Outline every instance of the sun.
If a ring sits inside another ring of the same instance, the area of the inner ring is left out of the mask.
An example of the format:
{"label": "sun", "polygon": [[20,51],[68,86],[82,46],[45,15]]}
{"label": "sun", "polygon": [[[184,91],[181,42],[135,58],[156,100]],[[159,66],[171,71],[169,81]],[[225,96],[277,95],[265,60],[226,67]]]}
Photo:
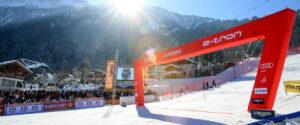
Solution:
{"label": "sun", "polygon": [[135,16],[140,10],[141,12],[141,10],[144,5],[144,1],[142,0],[113,0],[112,3],[114,7],[118,12],[119,13],[123,14],[124,15],[131,16]]}

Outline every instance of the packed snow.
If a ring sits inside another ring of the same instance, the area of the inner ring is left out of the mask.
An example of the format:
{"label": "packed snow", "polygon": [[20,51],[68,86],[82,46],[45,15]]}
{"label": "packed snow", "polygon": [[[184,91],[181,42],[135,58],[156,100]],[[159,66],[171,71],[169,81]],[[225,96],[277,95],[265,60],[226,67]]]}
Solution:
{"label": "packed snow", "polygon": [[[18,125],[22,124],[31,125],[64,125],[68,124],[77,125],[91,125],[95,124],[102,125],[163,125],[186,124],[196,125],[215,124],[248,124],[257,120],[252,119],[247,111],[247,108],[256,73],[256,71],[253,71],[221,86],[221,87],[210,90],[191,93],[172,100],[145,104],[145,107],[137,107],[134,105],[130,105],[126,107],[116,106],[108,106],[97,108],[50,112],[0,117],[0,125]],[[300,55],[292,55],[287,58],[284,70],[274,106],[277,114],[285,114],[300,111],[300,96],[292,93],[285,93],[282,81],[291,80],[300,80]]]}

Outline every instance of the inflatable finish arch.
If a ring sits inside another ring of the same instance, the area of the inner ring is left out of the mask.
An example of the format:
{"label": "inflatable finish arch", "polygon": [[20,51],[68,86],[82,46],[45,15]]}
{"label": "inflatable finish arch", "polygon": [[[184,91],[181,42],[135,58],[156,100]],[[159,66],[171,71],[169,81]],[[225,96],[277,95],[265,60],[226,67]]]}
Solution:
{"label": "inflatable finish arch", "polygon": [[296,14],[292,9],[285,9],[276,13],[236,27],[227,30],[213,35],[190,42],[183,45],[156,53],[149,60],[149,56],[144,55],[134,60],[134,88],[136,103],[137,106],[144,106],[144,78],[146,73],[147,67],[157,65],[174,62],[188,58],[213,52],[251,42],[261,40],[265,41],[258,70],[254,86],[248,107],[248,112],[252,109],[272,109],[273,107],[284,64],[288,49],[291,34]]}

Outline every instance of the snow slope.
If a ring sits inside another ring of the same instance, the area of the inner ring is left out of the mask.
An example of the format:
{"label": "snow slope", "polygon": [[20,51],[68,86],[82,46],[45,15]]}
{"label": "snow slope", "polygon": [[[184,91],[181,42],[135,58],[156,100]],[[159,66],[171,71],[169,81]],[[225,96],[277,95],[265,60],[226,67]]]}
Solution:
{"label": "snow slope", "polygon": [[[77,125],[143,125],[159,125],[188,124],[196,125],[215,124],[244,124],[256,121],[257,120],[252,119],[247,111],[247,107],[256,74],[256,70],[247,74],[223,85],[219,88],[212,90],[192,93],[172,100],[161,102],[145,104],[145,107],[136,108],[136,105],[131,105],[126,108],[118,106],[107,106],[99,108],[65,111],[51,112],[32,114],[21,115],[0,117],[0,125],[19,125],[23,124],[30,125],[64,125],[68,124]],[[284,114],[294,112],[300,110],[300,96],[289,92],[287,96],[281,82],[278,92],[274,108],[278,114]],[[284,71],[281,80],[300,80],[300,55],[294,55],[288,57],[286,62]]]}

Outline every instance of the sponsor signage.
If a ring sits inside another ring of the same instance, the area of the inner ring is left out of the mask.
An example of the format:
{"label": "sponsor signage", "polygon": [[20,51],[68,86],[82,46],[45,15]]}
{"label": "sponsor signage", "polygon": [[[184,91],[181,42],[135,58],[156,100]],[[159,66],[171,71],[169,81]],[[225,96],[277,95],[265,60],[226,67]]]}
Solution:
{"label": "sponsor signage", "polygon": [[267,93],[267,88],[254,88],[254,94],[267,94],[268,92]]}
{"label": "sponsor signage", "polygon": [[24,114],[30,113],[43,112],[44,106],[43,104],[27,104],[23,105],[24,104],[20,105],[9,105],[5,107],[5,114],[8,115]]}
{"label": "sponsor signage", "polygon": [[104,106],[105,104],[104,99],[102,98],[98,98],[100,99],[96,99],[82,100],[77,100],[74,102],[75,106],[76,109],[85,108],[100,107]]}
{"label": "sponsor signage", "polygon": [[134,72],[133,68],[118,68],[117,76],[117,80],[128,80],[132,81],[134,78]]}
{"label": "sponsor signage", "polygon": [[242,36],[242,32],[241,31],[238,31],[231,33],[218,37],[212,38],[214,39],[204,41],[202,45],[204,46],[202,47],[205,47],[213,44],[220,43],[224,41],[226,41],[241,37]]}
{"label": "sponsor signage", "polygon": [[164,54],[163,55],[164,58],[173,57],[171,56],[176,56],[182,53],[182,50],[180,49],[176,49],[178,50],[173,50],[168,52]]}
{"label": "sponsor signage", "polygon": [[251,110],[251,118],[256,119],[266,119],[275,117],[275,111],[273,110]]}
{"label": "sponsor signage", "polygon": [[295,80],[297,81],[286,81],[282,82],[284,83],[284,85],[286,92],[300,93],[300,80]]}
{"label": "sponsor signage", "polygon": [[259,67],[261,70],[261,72],[266,72],[266,70],[271,69],[275,66],[274,65],[273,62],[269,62],[267,63],[262,63]]}
{"label": "sponsor signage", "polygon": [[56,102],[48,101],[50,102],[45,102],[44,105],[44,110],[46,111],[59,110],[70,109],[74,107],[74,105],[73,101],[62,101]]}
{"label": "sponsor signage", "polygon": [[269,62],[270,63],[264,63],[260,65],[260,67],[262,70],[269,69],[273,68],[273,63]]}
{"label": "sponsor signage", "polygon": [[252,100],[252,104],[264,104],[264,99],[262,98],[253,98]]}

